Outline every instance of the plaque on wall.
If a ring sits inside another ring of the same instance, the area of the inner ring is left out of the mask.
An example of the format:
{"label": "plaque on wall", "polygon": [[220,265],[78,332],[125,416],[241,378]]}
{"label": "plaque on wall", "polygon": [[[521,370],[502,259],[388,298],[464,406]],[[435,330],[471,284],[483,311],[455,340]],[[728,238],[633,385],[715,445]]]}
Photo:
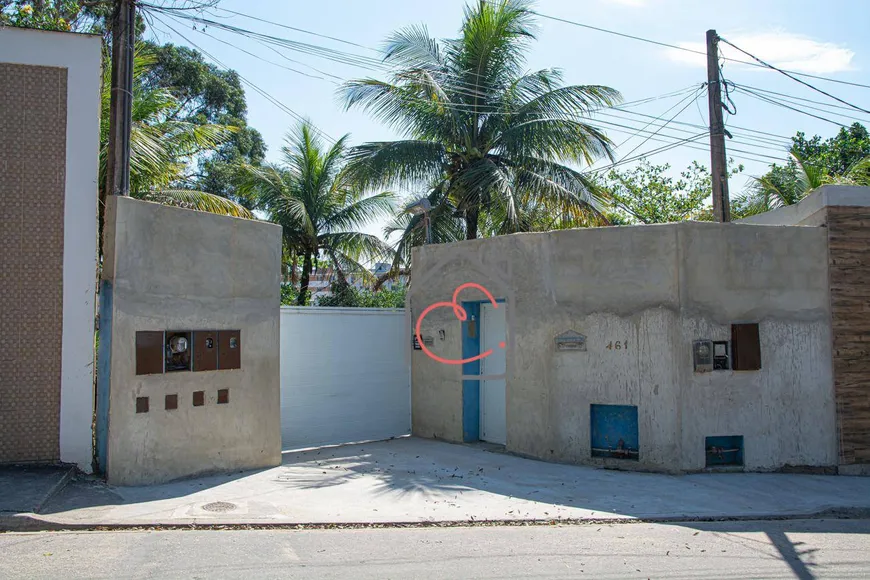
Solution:
{"label": "plaque on wall", "polygon": [[578,332],[571,330],[558,334],[555,339],[556,351],[586,351],[586,337]]}

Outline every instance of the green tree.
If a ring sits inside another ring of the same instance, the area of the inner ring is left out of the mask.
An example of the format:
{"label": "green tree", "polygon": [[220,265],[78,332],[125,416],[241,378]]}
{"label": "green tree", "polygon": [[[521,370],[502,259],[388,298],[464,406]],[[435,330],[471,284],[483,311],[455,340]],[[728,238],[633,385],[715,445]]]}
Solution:
{"label": "green tree", "polygon": [[143,81],[149,89],[168,89],[177,100],[177,108],[169,113],[170,118],[200,125],[215,124],[236,127],[235,131],[229,139],[197,158],[195,170],[184,175],[179,185],[229,198],[243,204],[250,205],[249,201],[240,197],[235,190],[235,173],[240,164],[259,165],[265,157],[266,146],[260,133],[246,124],[247,108],[244,89],[236,72],[231,70],[225,70],[206,62],[198,51],[185,47],[168,44],[160,46],[149,44],[156,60]]}
{"label": "green tree", "polygon": [[0,0],[0,26],[4,25],[53,31],[104,32],[106,18],[112,14],[112,3],[104,0]]}
{"label": "green tree", "polygon": [[[252,217],[247,209],[232,201],[209,193],[177,187],[189,164],[202,153],[213,150],[228,140],[237,129],[233,126],[206,123],[200,124],[174,118],[173,114],[178,108],[178,99],[167,89],[151,87],[145,80],[156,60],[148,45],[137,45],[134,60],[134,93],[132,107],[130,196],[178,206],[242,217]],[[100,155],[100,199],[104,200],[107,193],[105,189],[106,164],[109,130],[110,84],[110,67],[104,67],[102,99]]]}
{"label": "green tree", "polygon": [[745,192],[735,198],[736,214],[740,217],[762,213],[781,206],[795,204],[815,189],[825,184],[870,185],[870,132],[858,122],[847,128],[843,128],[833,137],[824,140],[817,135],[808,140],[803,132],[799,132],[792,139],[793,145],[786,165],[772,164],[766,174],[753,180]]}
{"label": "green tree", "polygon": [[404,285],[391,289],[383,289],[375,291],[364,288],[360,289],[350,285],[345,281],[337,280],[331,284],[331,295],[318,297],[316,306],[329,307],[354,307],[377,308],[404,308],[407,290]]}
{"label": "green tree", "polygon": [[[609,192],[614,214],[610,218],[621,223],[641,223],[645,224],[675,222],[693,219],[707,219],[705,203],[712,196],[712,184],[710,172],[697,162],[693,162],[676,180],[669,175],[671,164],[653,165],[645,159],[632,169],[611,171],[604,180],[602,187]],[[743,170],[741,165],[730,170],[732,176]]]}
{"label": "green tree", "polygon": [[304,305],[309,301],[309,279],[316,259],[323,254],[331,261],[340,280],[349,272],[368,273],[359,261],[362,257],[378,258],[388,254],[390,249],[377,237],[363,233],[358,230],[371,221],[390,214],[394,209],[392,194],[387,192],[366,196],[349,177],[343,166],[348,136],[344,136],[329,148],[325,147],[312,124],[306,120],[288,135],[286,146],[282,148],[282,163],[259,166],[243,165],[239,188],[240,194],[253,196],[258,202],[258,207],[269,213],[269,219],[283,227],[283,236],[290,260],[303,259],[297,304]]}
{"label": "green tree", "polygon": [[[531,205],[576,216],[599,213],[601,197],[592,180],[562,163],[589,163],[602,156],[611,156],[610,142],[600,130],[580,120],[596,108],[615,104],[621,96],[611,88],[593,85],[561,86],[561,72],[550,69],[523,73],[525,52],[534,36],[533,13],[525,0],[481,1],[467,8],[459,38],[439,41],[430,37],[425,27],[413,26],[394,33],[388,40],[383,62],[394,70],[389,81],[365,79],[348,82],[342,89],[347,108],[359,107],[404,133],[405,140],[367,143],[350,152],[350,172],[354,180],[366,187],[424,186],[437,203],[445,206],[444,215],[460,214],[467,240],[479,237],[482,210],[506,223],[490,229],[496,231],[519,231],[523,226],[518,208]],[[417,228],[406,233],[419,237]]]}
{"label": "green tree", "polygon": [[841,174],[835,175],[826,172],[826,168],[820,164],[813,164],[798,156],[796,149],[791,151],[787,172],[787,178],[782,178],[783,173],[780,167],[776,167],[767,174],[759,178],[754,178],[747,191],[737,197],[736,204],[738,208],[736,214],[740,217],[760,214],[783,206],[795,204],[821,186],[830,184],[870,186],[870,155],[858,160]]}

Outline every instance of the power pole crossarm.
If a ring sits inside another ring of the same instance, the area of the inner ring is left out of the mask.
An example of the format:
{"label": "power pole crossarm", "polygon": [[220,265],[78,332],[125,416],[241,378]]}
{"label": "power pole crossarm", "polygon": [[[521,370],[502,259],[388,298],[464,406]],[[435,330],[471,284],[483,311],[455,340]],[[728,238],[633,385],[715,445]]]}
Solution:
{"label": "power pole crossarm", "polygon": [[715,30],[708,30],[706,34],[707,48],[708,93],[710,131],[711,169],[714,220],[721,222],[727,222],[731,221],[730,212],[730,200],[729,196],[723,108],[721,98],[721,85],[718,50],[719,37]]}
{"label": "power pole crossarm", "polygon": [[109,132],[105,191],[111,195],[129,195],[130,183],[130,140],[132,120],[133,82],[133,66],[135,35],[135,0],[116,0],[112,26],[112,63]]}

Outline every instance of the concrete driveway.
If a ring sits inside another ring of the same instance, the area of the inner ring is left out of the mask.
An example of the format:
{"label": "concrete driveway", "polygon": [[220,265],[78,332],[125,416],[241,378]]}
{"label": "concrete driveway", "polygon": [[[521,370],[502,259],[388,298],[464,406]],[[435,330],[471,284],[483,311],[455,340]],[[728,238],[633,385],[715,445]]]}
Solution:
{"label": "concrete driveway", "polygon": [[547,463],[471,447],[414,438],[286,453],[282,466],[267,470],[197,478],[159,486],[116,488],[92,481],[75,481],[29,520],[75,526],[126,525],[351,523],[456,522],[473,520],[646,519],[656,520],[736,517],[758,518],[815,515],[828,510],[870,510],[870,478],[858,477],[776,474],[704,474],[681,476],[622,472]]}

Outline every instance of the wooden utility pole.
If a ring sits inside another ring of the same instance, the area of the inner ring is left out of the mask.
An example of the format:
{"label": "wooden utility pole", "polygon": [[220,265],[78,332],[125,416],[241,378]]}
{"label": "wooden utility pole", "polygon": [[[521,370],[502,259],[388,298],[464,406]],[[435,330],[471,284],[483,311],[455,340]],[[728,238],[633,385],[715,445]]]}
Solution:
{"label": "wooden utility pole", "polygon": [[718,46],[719,38],[715,30],[708,30],[706,34],[707,48],[708,94],[710,132],[711,168],[714,219],[719,222],[730,222],[730,202],[728,184],[728,176],[725,143],[725,133],[721,92]]}
{"label": "wooden utility pole", "polygon": [[132,120],[133,80],[133,65],[135,34],[135,0],[115,0],[115,7],[112,25],[112,62],[109,131],[105,192],[111,195],[129,195],[130,183],[130,140]]}

